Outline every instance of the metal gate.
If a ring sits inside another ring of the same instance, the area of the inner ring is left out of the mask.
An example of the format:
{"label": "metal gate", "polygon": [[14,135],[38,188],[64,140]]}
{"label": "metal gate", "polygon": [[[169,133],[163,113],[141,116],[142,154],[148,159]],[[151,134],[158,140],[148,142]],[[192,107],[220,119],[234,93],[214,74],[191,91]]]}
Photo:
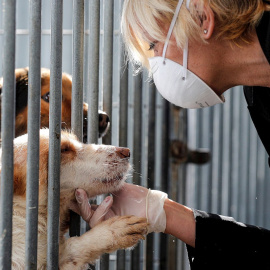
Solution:
{"label": "metal gate", "polygon": [[[58,269],[58,244],[59,166],[59,139],[55,134],[60,132],[61,120],[61,75],[63,71],[73,75],[72,106],[72,130],[82,140],[82,102],[86,100],[91,108],[88,113],[88,142],[111,144],[118,146],[128,146],[131,150],[131,160],[134,165],[134,174],[130,182],[167,192],[170,198],[191,207],[226,215],[231,215],[240,221],[270,228],[270,221],[267,207],[269,203],[270,179],[265,152],[250,121],[241,89],[234,89],[225,96],[227,101],[224,106],[220,105],[208,109],[187,111],[169,104],[158,94],[146,71],[134,76],[135,70],[126,61],[120,33],[120,20],[122,0],[53,0],[49,1],[33,0],[0,0],[0,49],[2,53],[0,74],[4,79],[2,102],[1,136],[2,140],[1,203],[0,231],[1,235],[1,269],[11,269],[11,240],[13,177],[14,97],[14,68],[29,66],[29,90],[31,94],[28,100],[30,125],[28,127],[29,141],[27,162],[36,166],[28,166],[27,181],[27,202],[29,210],[37,207],[38,169],[36,165],[39,155],[39,131],[40,67],[51,68],[50,125],[50,151],[48,231],[48,269]],[[152,234],[132,251],[119,251],[113,254],[106,255],[94,265],[96,269],[148,269],[180,269],[189,269],[185,247],[181,241],[165,234]],[[27,215],[26,248],[26,269],[36,269],[37,231],[37,211],[28,210]],[[111,117],[111,129],[104,139],[97,139],[97,117],[98,109],[104,109]],[[72,235],[84,232],[86,225],[74,214],[70,231]],[[97,198],[98,203],[103,198]]]}

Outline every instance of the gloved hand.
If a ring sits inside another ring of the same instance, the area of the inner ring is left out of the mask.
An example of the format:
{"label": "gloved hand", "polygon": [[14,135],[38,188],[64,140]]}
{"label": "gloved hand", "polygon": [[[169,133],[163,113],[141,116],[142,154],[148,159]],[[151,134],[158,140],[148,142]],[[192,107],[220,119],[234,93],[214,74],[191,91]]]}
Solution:
{"label": "gloved hand", "polygon": [[94,205],[90,206],[89,199],[86,192],[82,189],[77,189],[75,192],[76,202],[72,201],[70,205],[69,204],[69,209],[80,215],[89,225],[91,229],[92,228],[99,223],[104,220],[105,220],[105,214],[109,212],[111,207],[113,203],[113,199],[111,196],[107,196],[99,206]]}
{"label": "gloved hand", "polygon": [[114,197],[106,197],[105,199],[98,207],[89,205],[87,196],[84,190],[81,189],[77,190],[75,194],[78,204],[79,211],[75,211],[78,213],[88,222],[91,228],[102,221],[114,216],[133,215],[146,218],[149,224],[148,233],[153,232],[164,232],[166,228],[166,215],[163,208],[165,199],[167,198],[167,194],[156,190],[152,190],[139,186],[125,183],[121,190],[112,194]]}

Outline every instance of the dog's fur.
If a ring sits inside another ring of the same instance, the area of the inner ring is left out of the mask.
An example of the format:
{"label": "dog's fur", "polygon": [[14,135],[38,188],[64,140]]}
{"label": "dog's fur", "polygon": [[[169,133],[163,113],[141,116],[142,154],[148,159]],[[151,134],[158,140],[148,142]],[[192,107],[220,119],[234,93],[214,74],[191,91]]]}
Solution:
{"label": "dog's fur", "polygon": [[[16,84],[16,109],[15,132],[15,137],[22,135],[27,133],[27,117],[28,111],[27,107],[28,101],[28,68],[20,68],[15,70]],[[62,73],[62,128],[70,130],[71,126],[71,110],[72,88],[72,79],[70,75],[66,73]],[[41,119],[40,121],[41,127],[49,127],[49,111],[50,89],[50,70],[42,67],[41,72]],[[99,137],[105,135],[108,129],[110,122],[108,115],[104,111],[99,110],[98,114],[99,120]],[[87,140],[87,122],[88,104],[83,102],[83,140],[86,144]],[[4,78],[0,78],[0,93],[2,93],[3,79]]]}
{"label": "dog's fur", "polygon": [[[59,251],[59,268],[67,270],[70,269],[84,269],[86,263],[94,262],[102,253],[108,253],[120,249],[131,247],[137,243],[143,236],[146,233],[147,225],[146,219],[139,218],[132,216],[114,217],[97,225],[92,229],[79,237],[72,237],[66,240],[64,235],[68,229],[69,223],[69,213],[70,205],[75,201],[75,197],[74,193],[77,188],[83,188],[88,194],[90,198],[100,194],[113,192],[120,189],[130,169],[128,149],[111,146],[84,144],[79,142],[74,135],[63,131],[61,137],[61,160],[60,183],[60,228]],[[26,177],[27,143],[28,137],[27,134],[14,139],[14,184],[13,215],[13,248],[12,263],[13,269],[24,269],[25,251],[25,229],[26,197]],[[38,269],[46,269],[47,229],[47,195],[48,171],[49,130],[43,128],[40,132],[40,152],[39,195],[38,240]]]}

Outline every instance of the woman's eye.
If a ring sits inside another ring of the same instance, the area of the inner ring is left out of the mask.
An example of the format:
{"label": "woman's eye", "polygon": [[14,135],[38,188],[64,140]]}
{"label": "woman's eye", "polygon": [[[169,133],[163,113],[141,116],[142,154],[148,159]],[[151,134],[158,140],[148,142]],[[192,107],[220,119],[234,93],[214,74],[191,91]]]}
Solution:
{"label": "woman's eye", "polygon": [[155,44],[157,43],[154,42],[150,43],[148,51],[149,50],[153,50],[155,46]]}

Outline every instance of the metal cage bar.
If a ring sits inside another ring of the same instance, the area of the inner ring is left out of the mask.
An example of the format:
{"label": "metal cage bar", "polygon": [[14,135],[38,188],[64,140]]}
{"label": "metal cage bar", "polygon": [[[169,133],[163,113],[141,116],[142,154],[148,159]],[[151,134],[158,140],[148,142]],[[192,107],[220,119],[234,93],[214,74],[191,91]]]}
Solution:
{"label": "metal cage bar", "polygon": [[[165,103],[164,100],[159,93],[156,93],[155,102],[156,109],[154,117],[156,121],[155,126],[155,154],[156,152],[155,159],[155,174],[154,189],[159,190],[165,191],[162,183],[164,177],[162,167],[162,162],[161,158],[163,154],[163,140],[164,136],[163,132],[163,128],[164,122],[163,124],[164,107]],[[165,269],[161,267],[166,264],[161,264],[162,254],[166,254],[165,247],[160,245],[162,236],[165,237],[165,234],[154,234],[154,245],[155,247],[153,267],[154,270]]]}
{"label": "metal cage bar", "polygon": [[2,117],[1,121],[2,135],[2,155],[1,160],[2,164],[1,169],[1,209],[0,232],[1,237],[0,246],[0,268],[6,270],[11,269],[12,236],[12,224],[13,202],[13,174],[14,170],[13,165],[14,156],[13,151],[14,125],[15,99],[15,77],[14,73],[15,65],[15,38],[16,16],[16,0],[5,0],[3,6],[5,10],[3,15],[4,29],[4,38],[3,61],[5,68],[3,72],[2,107]]}
{"label": "metal cage bar", "polygon": [[[120,68],[120,85],[119,110],[119,145],[123,147],[127,147],[128,137],[127,131],[128,121],[128,70],[125,61],[123,45],[122,43],[121,46],[120,64],[122,68]],[[125,262],[126,258],[125,254],[125,250],[118,250],[117,253],[117,259],[116,264],[117,270],[124,270],[126,269]]]}
{"label": "metal cage bar", "polygon": [[[99,57],[100,49],[100,0],[91,0],[89,4],[89,30],[88,53],[88,87],[86,97],[87,95],[88,110],[87,119],[88,117],[87,135],[87,139],[88,143],[98,143],[98,116],[99,94],[99,77],[100,55]],[[99,266],[99,262],[97,262],[98,268]]]}
{"label": "metal cage bar", "polygon": [[59,230],[59,216],[60,184],[60,158],[61,126],[62,89],[62,33],[63,11],[63,0],[52,0],[51,11],[51,25],[52,29],[51,44],[51,66],[50,89],[50,110],[49,127],[50,125],[49,134],[50,138],[49,147],[49,161],[48,184],[48,218],[47,241],[47,269],[58,269]]}
{"label": "metal cage bar", "polygon": [[72,130],[81,142],[83,138],[83,71],[84,39],[84,0],[74,0],[73,3],[73,55],[72,76],[73,80],[72,81],[72,111],[71,120]]}
{"label": "metal cage bar", "polygon": [[[109,1],[104,1],[104,16],[103,14],[104,21],[104,42],[103,61],[102,65],[103,69],[103,109],[110,115],[112,115],[112,90],[113,86],[112,84],[113,80],[112,76],[113,72],[113,13],[114,1],[113,0]],[[111,144],[111,135],[109,134],[103,138],[103,144]]]}
{"label": "metal cage bar", "polygon": [[[140,177],[141,167],[141,155],[142,135],[141,137],[142,128],[141,124],[142,120],[142,83],[141,74],[137,76],[132,78],[132,85],[134,93],[134,139],[133,144],[134,144],[133,148],[134,150],[136,146],[137,151],[134,151],[133,156],[133,161],[135,173],[133,175],[133,183],[139,185],[140,185],[141,181]],[[140,269],[140,245],[138,245],[132,250],[131,255],[131,269],[134,270]]]}
{"label": "metal cage bar", "polygon": [[[156,173],[155,168],[156,165],[155,160],[156,150],[155,152],[156,146],[156,138],[155,133],[156,121],[155,117],[150,117],[155,115],[156,109],[156,90],[154,85],[153,83],[150,85],[148,85],[148,89],[145,90],[149,92],[149,100],[148,107],[149,105],[148,118],[148,158],[147,175],[148,183],[147,187],[153,189],[155,189],[155,176],[156,178],[155,171]],[[154,234],[151,234],[147,236],[146,247],[146,269],[150,269],[149,270],[153,269],[154,265],[154,251],[153,253],[154,247]],[[143,80],[146,81],[146,78]]]}
{"label": "metal cage bar", "polygon": [[89,27],[90,31],[89,36],[89,46],[88,44],[89,56],[88,62],[89,86],[87,96],[87,102],[89,107],[88,112],[88,143],[97,143],[98,139],[98,115],[99,79],[99,54],[100,32],[100,0],[91,0],[89,7],[90,8],[89,13],[89,20],[90,18]]}
{"label": "metal cage bar", "polygon": [[[83,66],[84,44],[84,0],[74,0],[73,3],[73,54],[72,77],[72,92],[71,115],[71,128],[74,133],[78,138],[81,142],[83,139]],[[70,218],[70,226],[69,230],[70,236],[80,236],[80,216],[77,214],[71,211]]]}
{"label": "metal cage bar", "polygon": [[[124,57],[124,50],[122,50],[121,57],[121,68],[122,66],[120,73],[120,98],[119,125],[119,145],[125,147],[127,146],[128,136],[127,132],[128,118],[128,70]],[[123,45],[122,43],[122,47],[123,49]]]}
{"label": "metal cage bar", "polygon": [[[102,66],[103,72],[102,76],[103,88],[103,108],[105,112],[112,116],[112,100],[113,78],[113,22],[114,0],[108,1],[103,1],[104,37],[103,61]],[[100,270],[105,270],[109,269],[109,254],[103,254],[100,263]],[[105,136],[102,140],[104,144],[110,145],[112,142],[111,132]],[[101,195],[98,199],[98,203],[102,203],[101,202],[104,196]],[[112,124],[110,128],[112,131]]]}
{"label": "metal cage bar", "polygon": [[37,269],[37,247],[38,241],[37,237],[38,227],[38,213],[39,205],[38,207],[39,193],[39,161],[39,141],[40,119],[40,104],[41,82],[41,76],[40,72],[41,64],[41,0],[37,1],[32,0],[30,3],[30,23],[29,50],[30,56],[29,60],[28,101],[28,137],[27,160],[27,189],[26,224],[25,260],[25,265],[26,269]]}
{"label": "metal cage bar", "polygon": [[[160,186],[162,191],[168,192],[169,180],[169,148],[168,149],[169,141],[169,131],[168,133],[169,127],[169,103],[165,100],[163,99],[161,103],[162,103],[162,124],[163,122],[162,129],[162,147],[161,166],[161,186]],[[164,234],[160,234],[160,250],[163,250],[160,254],[160,269],[168,269],[167,266],[168,261],[167,254],[168,247],[167,244],[168,240],[168,236]]]}

